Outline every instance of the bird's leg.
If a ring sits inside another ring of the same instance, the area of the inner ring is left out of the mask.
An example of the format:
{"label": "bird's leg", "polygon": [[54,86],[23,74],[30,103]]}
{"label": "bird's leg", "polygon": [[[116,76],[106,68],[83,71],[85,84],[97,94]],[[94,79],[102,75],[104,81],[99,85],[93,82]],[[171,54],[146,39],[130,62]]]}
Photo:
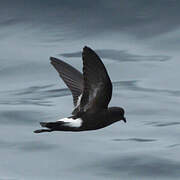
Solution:
{"label": "bird's leg", "polygon": [[52,132],[54,130],[50,129],[37,129],[39,130],[35,130],[34,133],[39,133],[48,132]]}

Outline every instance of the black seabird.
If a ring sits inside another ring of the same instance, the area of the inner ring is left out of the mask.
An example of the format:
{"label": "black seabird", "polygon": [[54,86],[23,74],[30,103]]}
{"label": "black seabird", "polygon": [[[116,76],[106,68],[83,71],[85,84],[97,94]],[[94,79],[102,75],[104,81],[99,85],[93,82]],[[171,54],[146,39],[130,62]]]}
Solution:
{"label": "black seabird", "polygon": [[118,121],[122,120],[126,122],[124,115],[124,109],[120,107],[112,107],[108,108],[108,105],[111,99],[112,93],[112,84],[105,67],[100,58],[91,48],[85,46],[82,53],[83,67],[83,74],[70,65],[59,59],[50,56],[51,63],[57,71],[61,77],[72,93],[74,105],[74,109],[71,117],[64,118],[54,122],[40,122],[41,126],[47,129],[41,129],[34,131],[36,133],[58,131],[83,131],[100,129],[110,125]]}

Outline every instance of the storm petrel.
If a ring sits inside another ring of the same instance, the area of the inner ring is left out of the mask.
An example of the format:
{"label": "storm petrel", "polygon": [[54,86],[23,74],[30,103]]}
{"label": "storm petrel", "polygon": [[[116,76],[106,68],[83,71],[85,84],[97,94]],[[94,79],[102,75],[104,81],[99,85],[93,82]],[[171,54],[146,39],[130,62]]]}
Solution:
{"label": "storm petrel", "polygon": [[81,131],[94,130],[106,127],[118,121],[122,120],[126,122],[124,115],[124,109],[120,107],[108,107],[112,94],[112,84],[105,67],[100,58],[91,48],[85,46],[82,53],[83,67],[83,74],[70,65],[59,59],[50,56],[51,63],[57,71],[61,77],[72,93],[74,106],[74,109],[71,116],[66,118],[60,119],[54,122],[40,122],[40,125],[46,128],[33,131],[36,133],[58,131],[75,131],[73,132]]}

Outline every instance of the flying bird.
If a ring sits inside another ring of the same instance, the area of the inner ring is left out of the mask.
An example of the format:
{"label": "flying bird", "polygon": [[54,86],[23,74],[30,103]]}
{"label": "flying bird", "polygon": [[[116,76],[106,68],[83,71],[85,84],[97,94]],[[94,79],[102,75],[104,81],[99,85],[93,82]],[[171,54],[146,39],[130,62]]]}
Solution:
{"label": "flying bird", "polygon": [[51,63],[57,71],[62,79],[71,91],[73,97],[74,109],[71,116],[64,118],[58,120],[54,122],[40,122],[40,125],[45,128],[34,131],[36,133],[48,132],[57,131],[71,131],[76,132],[81,131],[94,130],[106,127],[116,122],[121,120],[126,122],[126,118],[124,116],[125,112],[123,108],[119,107],[107,107],[110,101],[112,96],[112,84],[106,69],[103,63],[98,55],[89,47],[85,46],[82,53],[83,67],[83,74],[73,67],[63,61],[53,57],[50,57]]}

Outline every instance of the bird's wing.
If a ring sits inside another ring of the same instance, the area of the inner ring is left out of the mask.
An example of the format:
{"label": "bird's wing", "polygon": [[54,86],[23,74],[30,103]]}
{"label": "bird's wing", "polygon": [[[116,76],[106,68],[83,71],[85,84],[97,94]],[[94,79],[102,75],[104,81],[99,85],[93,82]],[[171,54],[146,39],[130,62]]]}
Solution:
{"label": "bird's wing", "polygon": [[76,107],[77,106],[78,98],[82,93],[83,89],[83,76],[81,72],[80,72],[76,69],[70,65],[59,59],[52,57],[50,57],[51,63],[57,71],[58,72],[60,77],[61,77],[72,93],[74,106]]}
{"label": "bird's wing", "polygon": [[112,93],[112,84],[105,67],[100,58],[93,50],[88,47],[84,47],[83,50],[82,56],[83,62],[83,75],[84,83],[83,92],[80,104],[80,111],[85,112],[88,110],[92,111],[96,111],[98,110],[107,108],[108,105],[111,99]]}

